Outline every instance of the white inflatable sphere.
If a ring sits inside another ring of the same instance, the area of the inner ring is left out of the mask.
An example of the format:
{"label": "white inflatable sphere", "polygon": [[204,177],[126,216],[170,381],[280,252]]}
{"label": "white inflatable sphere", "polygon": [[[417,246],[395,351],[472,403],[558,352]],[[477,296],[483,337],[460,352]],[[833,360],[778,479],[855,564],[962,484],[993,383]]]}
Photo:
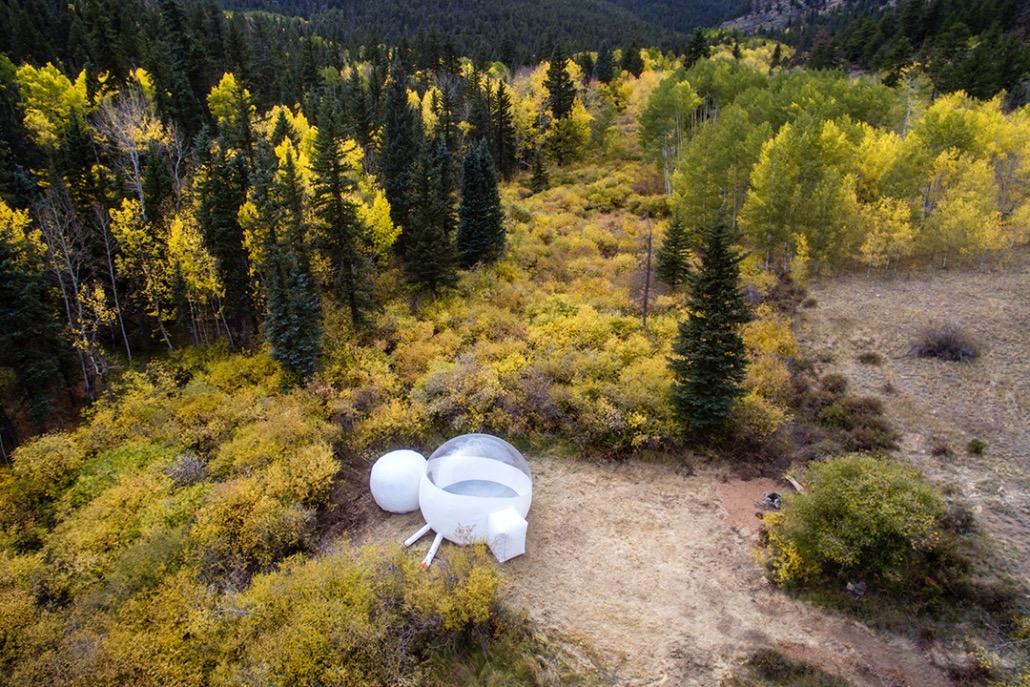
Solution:
{"label": "white inflatable sphere", "polygon": [[419,488],[422,477],[425,473],[427,462],[424,456],[415,451],[404,449],[390,452],[379,458],[372,467],[370,478],[370,489],[377,504],[384,510],[394,513],[410,513],[419,509]]}
{"label": "white inflatable sphere", "polygon": [[419,488],[419,500],[423,516],[432,529],[454,543],[463,544],[487,540],[489,536],[489,519],[491,514],[513,508],[518,517],[525,518],[530,508],[532,497],[532,478],[528,464],[516,448],[498,437],[482,434],[470,434],[453,438],[434,451],[430,458]]}

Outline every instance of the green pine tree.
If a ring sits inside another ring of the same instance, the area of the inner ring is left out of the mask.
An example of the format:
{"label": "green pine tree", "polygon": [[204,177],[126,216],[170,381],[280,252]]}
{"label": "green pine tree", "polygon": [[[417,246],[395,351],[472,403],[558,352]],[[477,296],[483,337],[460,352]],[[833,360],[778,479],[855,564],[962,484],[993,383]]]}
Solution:
{"label": "green pine tree", "polygon": [[674,288],[685,284],[690,274],[689,251],[691,244],[691,239],[687,227],[675,214],[671,220],[661,243],[656,253],[656,263],[655,272],[659,279]]}
{"label": "green pine tree", "polygon": [[408,103],[407,77],[401,68],[395,68],[387,88],[384,128],[384,141],[379,164],[383,189],[391,208],[391,220],[402,229],[396,245],[396,250],[402,256],[408,243],[405,233],[409,225],[412,209],[412,191],[414,171],[422,138],[422,128],[417,114]]}
{"label": "green pine tree", "polygon": [[502,81],[498,86],[493,102],[493,110],[492,114],[494,139],[495,143],[492,148],[495,152],[497,169],[501,177],[506,180],[510,180],[515,171],[516,153],[515,129],[512,111],[512,102],[509,94]]}
{"label": "green pine tree", "polygon": [[245,201],[249,182],[245,164],[241,155],[229,153],[219,144],[207,155],[207,144],[202,142],[197,145],[202,158],[208,157],[202,167],[198,184],[199,205],[197,214],[207,248],[215,260],[216,271],[224,291],[223,311],[232,334],[245,344],[256,327],[257,314],[249,277],[250,270],[249,257],[244,244],[243,230],[238,221],[238,211]]}
{"label": "green pine tree", "polygon": [[404,272],[408,281],[436,296],[441,288],[454,285],[457,280],[457,255],[453,241],[454,225],[454,201],[451,168],[451,157],[442,136],[424,146],[416,170],[410,241],[404,260]]}
{"label": "green pine tree", "polygon": [[486,141],[480,141],[479,145],[471,146],[463,162],[462,193],[457,234],[457,248],[461,266],[467,268],[479,263],[489,263],[495,261],[502,253],[506,239],[495,168]]}
{"label": "green pine tree", "polygon": [[684,67],[688,69],[700,60],[708,58],[711,54],[711,50],[707,39],[702,29],[697,28],[692,36],[687,48],[686,55],[684,59]]}
{"label": "green pine tree", "polygon": [[638,44],[634,42],[628,48],[623,51],[621,65],[621,69],[627,71],[635,77],[639,77],[642,73],[645,67],[643,59],[640,53],[641,50]]}
{"label": "green pine tree", "polygon": [[678,334],[669,363],[675,378],[672,388],[673,403],[676,414],[694,434],[697,439],[706,439],[724,429],[726,420],[743,391],[740,384],[746,372],[745,348],[740,334],[740,326],[752,319],[739,285],[739,262],[743,257],[731,247],[729,228],[724,222],[704,229],[698,249],[701,259],[699,269],[688,276],[690,294],[686,304],[687,318],[679,323]]}
{"label": "green pine tree", "polygon": [[548,102],[551,111],[554,118],[560,120],[568,117],[572,109],[576,94],[576,88],[566,69],[568,59],[561,48],[555,48],[546,76],[544,83],[549,95]]}
{"label": "green pine tree", "polygon": [[542,150],[537,150],[533,156],[530,186],[533,193],[539,193],[547,189],[550,183]]}
{"label": "green pine tree", "polygon": [[613,64],[613,56],[611,50],[608,45],[607,41],[602,41],[599,48],[597,57],[594,68],[594,76],[600,82],[606,84],[610,83],[614,79]]}
{"label": "green pine tree", "polygon": [[355,183],[345,165],[341,147],[343,140],[338,122],[329,108],[323,108],[315,140],[312,164],[314,191],[311,203],[316,221],[314,228],[316,250],[320,251],[331,267],[330,285],[335,295],[348,306],[354,326],[362,325],[364,314],[371,304],[371,295],[368,290],[371,267],[361,249],[367,240],[367,233],[358,216],[356,207],[349,197]]}

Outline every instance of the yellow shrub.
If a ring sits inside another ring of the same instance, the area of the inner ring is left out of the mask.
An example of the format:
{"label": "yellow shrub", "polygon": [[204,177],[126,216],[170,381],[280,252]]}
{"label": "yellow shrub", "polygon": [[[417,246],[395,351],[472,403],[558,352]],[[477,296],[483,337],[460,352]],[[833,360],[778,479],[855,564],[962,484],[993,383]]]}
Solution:
{"label": "yellow shrub", "polygon": [[762,441],[771,437],[789,421],[790,415],[786,410],[757,391],[753,390],[740,399],[734,409],[732,418],[738,433],[755,440]]}
{"label": "yellow shrub", "polygon": [[18,448],[14,453],[11,469],[15,481],[13,486],[18,490],[16,496],[30,503],[42,499],[53,499],[60,495],[69,484],[74,473],[85,461],[86,455],[75,436],[63,433],[55,433],[41,436],[37,439]]}
{"label": "yellow shrub", "polygon": [[202,555],[213,568],[228,571],[252,568],[265,568],[302,545],[310,527],[311,512],[298,504],[287,505],[272,496],[257,477],[237,479],[216,485],[198,512],[190,534],[202,548]]}

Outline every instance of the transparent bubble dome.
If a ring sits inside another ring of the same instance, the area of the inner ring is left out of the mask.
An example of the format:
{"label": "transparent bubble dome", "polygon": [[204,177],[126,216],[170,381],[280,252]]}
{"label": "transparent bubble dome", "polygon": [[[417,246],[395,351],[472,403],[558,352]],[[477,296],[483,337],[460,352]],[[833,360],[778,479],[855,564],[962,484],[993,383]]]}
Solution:
{"label": "transparent bubble dome", "polygon": [[532,496],[532,481],[529,465],[519,451],[503,440],[487,434],[470,434],[457,437],[446,442],[431,455],[419,491],[420,507],[427,523],[451,541],[465,543],[482,540],[486,535],[486,521],[491,513],[513,506],[523,518],[528,513]]}

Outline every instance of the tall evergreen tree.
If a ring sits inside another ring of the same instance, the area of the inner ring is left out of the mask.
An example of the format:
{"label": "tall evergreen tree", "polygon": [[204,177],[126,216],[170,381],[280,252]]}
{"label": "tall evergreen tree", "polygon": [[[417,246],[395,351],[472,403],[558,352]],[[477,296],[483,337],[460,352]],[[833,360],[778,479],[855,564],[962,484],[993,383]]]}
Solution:
{"label": "tall evergreen tree", "polygon": [[439,137],[433,142],[425,145],[419,159],[414,187],[414,204],[408,250],[404,257],[404,271],[408,280],[436,296],[441,288],[456,283],[457,256],[454,245],[454,208],[453,185],[451,175],[451,157],[443,137]]}
{"label": "tall evergreen tree", "polygon": [[551,59],[544,83],[549,95],[548,104],[555,119],[563,119],[568,117],[571,112],[576,94],[576,88],[566,69],[568,59],[560,47],[556,47]]}
{"label": "tall evergreen tree", "polygon": [[395,248],[402,256],[408,244],[405,233],[410,223],[412,208],[412,195],[414,171],[422,137],[422,128],[417,114],[409,104],[407,92],[407,79],[403,70],[396,66],[387,87],[384,127],[384,141],[379,166],[383,189],[391,208],[391,219],[402,231]]}
{"label": "tall evergreen tree", "polygon": [[602,41],[599,48],[597,58],[594,67],[594,76],[600,82],[606,84],[611,82],[614,78],[613,67],[613,56],[607,41]]}
{"label": "tall evergreen tree", "polygon": [[[200,201],[197,214],[207,248],[215,260],[216,271],[224,291],[223,313],[233,334],[238,335],[245,344],[257,324],[257,313],[249,277],[250,266],[248,254],[244,246],[243,230],[238,220],[239,209],[246,200],[248,185],[248,175],[242,155],[227,152],[221,145],[215,145],[199,175],[198,188]],[[207,143],[200,142],[198,146],[203,157]]]}
{"label": "tall evergreen tree", "polygon": [[510,180],[515,171],[516,152],[515,129],[512,111],[512,104],[510,96],[503,82],[499,82],[493,101],[493,108],[492,117],[493,123],[494,147],[497,170],[503,179]]}
{"label": "tall evergreen tree", "polygon": [[298,255],[298,248],[280,236],[274,227],[269,231],[265,251],[269,261],[265,271],[266,316],[264,322],[265,336],[272,348],[271,355],[286,371],[288,382],[304,382],[314,374],[320,349],[322,332],[320,319],[321,311],[318,295],[309,270]]}
{"label": "tall evergreen tree", "polygon": [[311,271],[309,255],[304,238],[304,196],[303,187],[291,152],[279,165],[271,148],[263,139],[259,139],[255,156],[256,162],[252,188],[249,197],[257,213],[253,234],[259,247],[257,264],[264,305],[262,329],[265,340],[271,347],[271,357],[282,365],[286,386],[304,382],[314,374],[321,343],[321,307]]}
{"label": "tall evergreen tree", "polygon": [[746,372],[745,348],[740,334],[740,326],[752,319],[739,284],[739,262],[743,257],[731,247],[729,226],[722,221],[703,230],[699,249],[701,260],[699,269],[688,277],[690,293],[686,306],[687,317],[679,323],[678,334],[669,363],[675,379],[671,390],[675,413],[695,434],[698,439],[708,438],[725,427],[725,422],[736,401],[744,393],[740,384]]}
{"label": "tall evergreen tree", "polygon": [[368,285],[371,269],[362,249],[367,234],[358,216],[356,207],[349,197],[354,184],[345,165],[342,147],[343,141],[336,119],[328,108],[324,108],[319,120],[312,163],[314,190],[312,205],[316,221],[315,230],[315,247],[332,266],[331,287],[337,297],[346,303],[354,326],[361,325],[371,301]]}
{"label": "tall evergreen tree", "polygon": [[539,193],[545,190],[549,187],[549,179],[542,150],[537,150],[534,154],[532,164],[530,187],[533,193]]}
{"label": "tall evergreen tree", "polygon": [[702,29],[698,28],[694,32],[688,45],[684,61],[684,67],[688,69],[697,62],[710,56],[710,47],[707,39]]}
{"label": "tall evergreen tree", "polygon": [[495,168],[486,141],[480,141],[477,145],[471,146],[463,161],[462,193],[457,234],[457,249],[461,266],[467,268],[479,263],[489,263],[495,261],[503,251],[506,239]]}
{"label": "tall evergreen tree", "polygon": [[621,69],[627,71],[635,77],[639,77],[642,73],[645,66],[642,58],[640,54],[641,50],[638,44],[634,42],[628,48],[623,51],[621,63]]}
{"label": "tall evergreen tree", "polygon": [[656,253],[656,275],[668,285],[675,288],[686,283],[690,273],[689,255],[690,239],[686,225],[675,214],[671,220],[661,243]]}
{"label": "tall evergreen tree", "polygon": [[0,199],[0,366],[14,371],[16,393],[27,403],[32,417],[38,424],[44,420],[49,410],[49,391],[59,379],[58,352],[61,348],[59,340],[59,327],[43,269],[41,251],[26,233],[29,222],[27,213],[12,210]]}

